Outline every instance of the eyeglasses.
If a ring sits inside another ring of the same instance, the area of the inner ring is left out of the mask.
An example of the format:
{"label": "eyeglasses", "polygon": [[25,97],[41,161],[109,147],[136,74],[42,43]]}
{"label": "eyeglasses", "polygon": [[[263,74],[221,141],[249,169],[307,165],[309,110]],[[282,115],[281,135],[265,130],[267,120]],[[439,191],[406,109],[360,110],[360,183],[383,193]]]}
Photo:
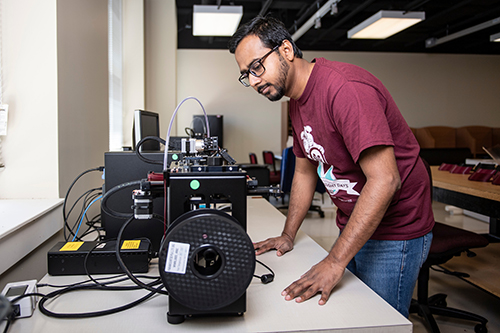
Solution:
{"label": "eyeglasses", "polygon": [[249,75],[251,74],[256,77],[260,77],[265,71],[266,70],[263,64],[264,61],[268,56],[279,48],[281,44],[280,44],[276,46],[262,57],[251,64],[249,69],[244,73],[240,75],[239,80],[245,87],[250,87]]}

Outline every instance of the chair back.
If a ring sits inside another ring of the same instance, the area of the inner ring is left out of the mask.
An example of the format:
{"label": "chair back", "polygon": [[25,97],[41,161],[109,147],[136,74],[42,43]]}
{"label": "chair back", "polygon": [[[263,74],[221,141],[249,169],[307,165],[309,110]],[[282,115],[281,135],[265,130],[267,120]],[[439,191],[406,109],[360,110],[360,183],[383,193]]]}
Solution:
{"label": "chair back", "polygon": [[274,153],[271,151],[263,151],[263,156],[264,164],[272,166],[272,171],[276,172],[276,168],[275,161]]}
{"label": "chair back", "polygon": [[[288,147],[283,150],[282,154],[281,167],[281,175],[280,186],[281,190],[285,193],[290,193],[294,174],[295,166],[295,160],[296,158],[293,152],[293,147]],[[321,194],[326,193],[326,189],[322,181],[318,178],[315,191]]]}
{"label": "chair back", "polygon": [[250,164],[258,164],[257,157],[255,153],[249,153],[249,156]]}
{"label": "chair back", "polygon": [[315,192],[317,192],[321,194],[322,194],[326,193],[326,189],[324,184],[320,178],[318,178],[318,181],[316,187]]}
{"label": "chair back", "polygon": [[290,193],[291,189],[294,172],[295,166],[295,156],[293,152],[293,147],[288,147],[283,150],[282,154],[281,167],[281,171],[280,186],[281,190],[285,193]]}

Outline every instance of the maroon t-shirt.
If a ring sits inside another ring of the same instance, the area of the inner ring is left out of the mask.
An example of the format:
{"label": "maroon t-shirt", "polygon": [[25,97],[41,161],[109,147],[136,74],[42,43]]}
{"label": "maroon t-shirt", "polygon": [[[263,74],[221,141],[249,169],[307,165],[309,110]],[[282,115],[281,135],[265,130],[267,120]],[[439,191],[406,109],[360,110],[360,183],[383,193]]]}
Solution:
{"label": "maroon t-shirt", "polygon": [[419,157],[419,145],[388,91],[377,78],[365,70],[351,64],[329,61],[323,58],[318,58],[302,95],[298,100],[290,99],[290,116],[293,128],[294,152],[297,157],[306,157],[317,167],[317,171],[334,203],[337,207],[337,224],[342,231],[351,214],[366,180],[358,162],[361,152],[367,148],[380,145],[393,146],[402,186],[395,195],[379,226],[371,238],[381,240],[408,240],[425,235],[432,229],[434,222],[431,204],[430,183],[426,169]]}

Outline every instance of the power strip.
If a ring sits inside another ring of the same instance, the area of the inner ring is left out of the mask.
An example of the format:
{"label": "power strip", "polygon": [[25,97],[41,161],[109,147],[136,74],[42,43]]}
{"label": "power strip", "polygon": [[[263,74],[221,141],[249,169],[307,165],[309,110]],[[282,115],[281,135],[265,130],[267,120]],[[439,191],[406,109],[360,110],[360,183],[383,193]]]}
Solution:
{"label": "power strip", "polygon": [[[6,285],[1,294],[10,301],[11,301],[23,295],[35,293],[37,292],[37,280],[27,280],[29,281],[24,281],[9,283]],[[14,304],[11,305],[17,313],[16,314],[15,318],[20,318],[31,317],[36,306],[37,300],[36,296],[27,296],[22,298]]]}
{"label": "power strip", "polygon": [[[109,241],[102,243],[94,242],[58,242],[48,253],[48,273],[53,276],[66,275],[85,275],[87,270],[89,274],[119,274],[124,273],[117,261],[115,251],[116,241]],[[149,268],[149,260],[151,244],[149,240],[142,240],[122,241],[120,253],[123,261],[128,269],[134,273],[141,273],[148,272]],[[88,256],[86,266],[84,266],[86,256]]]}

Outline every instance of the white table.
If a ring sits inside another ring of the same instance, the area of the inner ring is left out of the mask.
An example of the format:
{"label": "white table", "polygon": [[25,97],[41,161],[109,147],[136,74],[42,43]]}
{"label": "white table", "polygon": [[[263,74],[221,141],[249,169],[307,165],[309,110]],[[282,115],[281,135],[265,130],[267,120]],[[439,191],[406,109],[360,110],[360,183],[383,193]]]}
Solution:
{"label": "white table", "polygon": [[[255,278],[247,290],[247,311],[243,316],[235,317],[188,318],[184,323],[173,325],[167,323],[168,297],[159,295],[132,309],[118,314],[90,319],[65,320],[46,317],[37,310],[32,318],[16,320],[9,332],[48,332],[52,333],[103,332],[277,332],[319,331],[324,332],[351,332],[355,331],[380,332],[411,332],[413,325],[347,270],[341,282],[335,289],[326,305],[318,306],[319,295],[308,301],[300,304],[293,301],[285,301],[280,292],[313,265],[326,256],[327,252],[317,244],[303,232],[299,232],[293,251],[280,258],[274,252],[263,254],[257,258],[272,268],[276,274],[275,282],[265,285]],[[46,304],[49,309],[58,312],[74,312],[95,311],[122,305],[145,294],[145,291],[118,292],[81,291],[65,295],[51,303]],[[262,198],[254,198],[248,197],[248,232],[253,241],[257,241],[280,233],[285,219],[283,215]],[[82,277],[77,276],[61,277],[45,276],[41,282],[64,284],[79,281]],[[266,270],[257,265],[257,274],[265,274]],[[157,275],[157,266],[153,266],[150,272]],[[46,293],[48,288],[43,288],[39,291]]]}

